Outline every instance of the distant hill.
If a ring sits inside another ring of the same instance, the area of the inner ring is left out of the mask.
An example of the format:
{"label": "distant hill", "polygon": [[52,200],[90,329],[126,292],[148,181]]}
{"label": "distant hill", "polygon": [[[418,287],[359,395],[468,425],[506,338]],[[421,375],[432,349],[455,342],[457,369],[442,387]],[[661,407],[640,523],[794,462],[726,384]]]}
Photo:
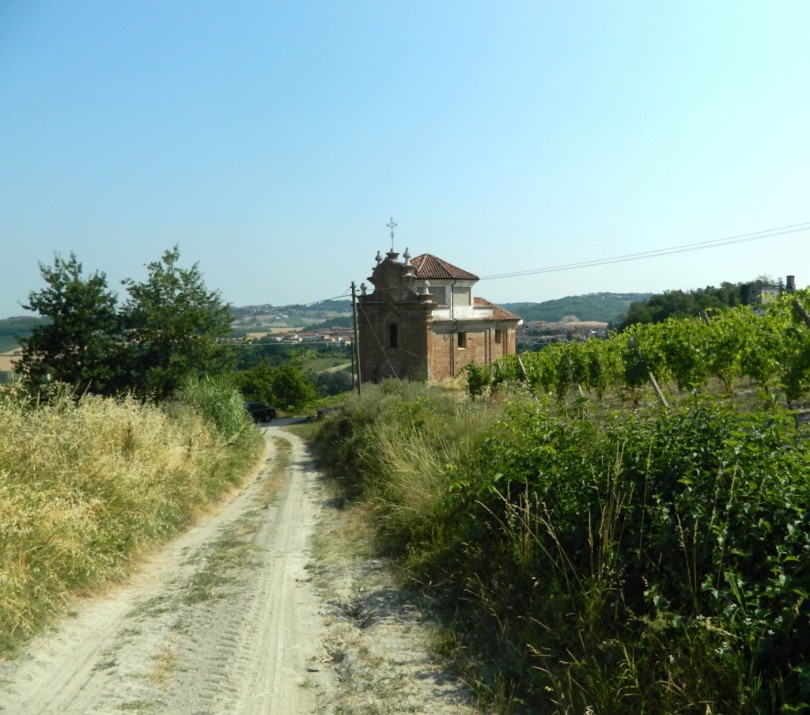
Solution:
{"label": "distant hill", "polygon": [[579,296],[570,296],[538,303],[534,302],[502,303],[501,306],[528,321],[560,322],[565,316],[576,316],[582,321],[593,321],[619,323],[625,316],[631,303],[646,300],[652,293],[594,293]]}
{"label": "distant hill", "polygon": [[294,314],[298,315],[308,315],[328,313],[343,313],[351,311],[351,301],[347,299],[338,299],[336,300],[326,300],[311,304],[287,304],[280,306],[274,306],[270,304],[251,305],[238,307],[231,305],[231,312],[235,318],[242,318],[250,316],[269,316]]}
{"label": "distant hill", "polygon": [[27,337],[36,326],[46,324],[49,320],[41,318],[28,316],[22,316],[18,317],[13,317],[0,320],[0,353],[6,352],[15,349],[18,344],[17,337]]}
{"label": "distant hill", "polygon": [[342,325],[351,315],[351,302],[347,300],[326,300],[314,304],[273,306],[268,304],[239,307],[230,307],[234,317],[232,336],[252,332],[282,327],[303,329],[315,326],[323,326]]}
{"label": "distant hill", "polygon": [[[563,317],[575,315],[582,321],[595,321],[617,323],[623,320],[631,303],[642,301],[650,297],[652,293],[596,293],[578,296],[570,296],[538,303],[534,302],[502,303],[503,307],[527,321],[559,322]],[[310,305],[258,306],[231,307],[239,328],[258,328],[269,324],[293,327],[326,327],[351,325],[351,302],[347,300],[332,300]]]}
{"label": "distant hill", "polygon": [[[504,303],[503,307],[527,321],[543,320],[549,322],[558,322],[565,316],[574,315],[584,321],[619,322],[623,320],[631,303],[643,301],[650,297],[652,293],[596,293],[578,296],[572,296],[538,303],[532,302]],[[235,333],[265,329],[269,326],[310,327],[351,326],[351,300],[329,300],[309,305],[296,305],[274,306],[269,304],[238,307],[232,306]],[[15,335],[27,336],[36,325],[47,323],[45,319],[34,317],[19,317],[0,320],[0,347],[9,350],[16,346]]]}

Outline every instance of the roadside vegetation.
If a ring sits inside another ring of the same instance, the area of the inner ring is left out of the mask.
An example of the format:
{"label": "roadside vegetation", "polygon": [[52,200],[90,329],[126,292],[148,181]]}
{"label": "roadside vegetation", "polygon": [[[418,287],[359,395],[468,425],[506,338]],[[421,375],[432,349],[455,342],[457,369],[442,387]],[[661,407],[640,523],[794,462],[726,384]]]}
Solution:
{"label": "roadside vegetation", "polygon": [[[303,354],[279,361],[259,355],[253,363],[236,367],[239,359],[221,339],[230,331],[231,311],[217,292],[208,288],[197,265],[182,267],[177,246],[147,265],[145,281],[124,280],[127,296],[121,304],[102,272],[86,273],[75,254],[39,266],[44,286],[30,293],[25,308],[41,316],[7,321],[18,337],[21,354],[14,380],[0,388],[0,657],[10,656],[20,645],[67,609],[76,595],[91,592],[126,576],[140,557],[170,538],[242,481],[258,460],[264,445],[262,434],[253,427],[242,402],[249,398],[276,404],[283,411],[305,409],[346,386],[346,356]],[[314,362],[314,369],[332,368],[320,382],[308,366]]]}
{"label": "roadside vegetation", "polygon": [[231,361],[216,339],[229,329],[229,312],[216,291],[208,290],[197,266],[181,268],[176,247],[148,266],[145,282],[124,281],[129,297],[121,307],[102,273],[85,274],[77,258],[56,256],[53,265],[39,265],[45,287],[31,293],[26,308],[38,312],[43,319],[30,321],[29,332],[19,340],[22,352],[14,382],[0,389],[0,657],[8,654],[66,609],[74,597],[124,577],[140,556],[169,538],[241,481],[258,459],[265,441],[249,420],[229,370]]}
{"label": "roadside vegetation", "polygon": [[648,326],[602,343],[594,371],[581,370],[583,345],[537,354],[545,368],[511,358],[485,375],[469,372],[471,399],[418,385],[389,382],[366,388],[322,424],[313,441],[323,464],[343,486],[347,498],[365,504],[376,525],[381,548],[396,556],[407,579],[442,604],[450,625],[442,648],[500,712],[577,713],[798,713],[810,710],[810,434],[799,418],[808,393],[810,330],[801,314],[810,306],[806,290],[784,299],[765,316],[719,311],[708,320]]}
{"label": "roadside vegetation", "polygon": [[236,392],[204,382],[188,382],[173,399],[156,406],[127,397],[118,399],[87,394],[79,399],[65,386],[53,386],[47,400],[34,400],[21,389],[11,388],[0,394],[0,655],[8,655],[56,616],[64,613],[75,596],[125,577],[140,556],[169,538],[229,490],[237,486],[257,460],[263,447],[262,434],[251,426]]}

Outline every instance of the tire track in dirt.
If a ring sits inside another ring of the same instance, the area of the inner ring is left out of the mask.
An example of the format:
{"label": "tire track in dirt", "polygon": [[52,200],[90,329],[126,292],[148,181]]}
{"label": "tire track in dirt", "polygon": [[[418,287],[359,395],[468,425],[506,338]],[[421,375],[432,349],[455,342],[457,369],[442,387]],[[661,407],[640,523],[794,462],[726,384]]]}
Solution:
{"label": "tire track in dirt", "polygon": [[[240,492],[215,515],[203,519],[160,552],[126,584],[77,604],[75,615],[32,643],[19,660],[0,664],[0,711],[3,715],[164,713],[174,715],[256,715],[424,713],[439,714],[473,713],[465,687],[445,676],[442,666],[427,654],[424,615],[395,585],[380,561],[352,553],[351,539],[343,538],[354,528],[340,509],[330,508],[327,488],[313,466],[302,440],[275,425],[265,429],[269,448],[259,470]],[[329,557],[312,560],[311,544],[331,543]]]}
{"label": "tire track in dirt", "polygon": [[[17,715],[48,713],[72,714],[99,713],[302,713],[319,711],[318,701],[329,691],[329,672],[310,673],[306,668],[306,658],[319,655],[319,600],[304,575],[308,557],[307,544],[313,530],[318,506],[305,483],[304,448],[296,438],[290,466],[276,499],[269,505],[265,490],[272,471],[269,459],[240,494],[214,517],[209,517],[177,539],[126,584],[78,604],[75,617],[62,623],[56,631],[33,642],[21,660],[0,664],[0,711]],[[274,427],[267,435],[280,433]]]}

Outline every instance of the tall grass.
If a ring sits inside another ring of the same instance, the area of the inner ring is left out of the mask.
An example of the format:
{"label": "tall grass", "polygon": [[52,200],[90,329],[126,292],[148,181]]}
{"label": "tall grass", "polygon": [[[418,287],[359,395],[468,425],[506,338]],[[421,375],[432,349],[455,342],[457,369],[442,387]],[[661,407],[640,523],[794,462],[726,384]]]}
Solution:
{"label": "tall grass", "polygon": [[251,422],[245,419],[242,394],[221,379],[189,377],[184,381],[179,392],[177,401],[181,407],[190,407],[208,422],[224,440],[230,442],[239,440],[250,428]]}
{"label": "tall grass", "polygon": [[472,404],[458,394],[437,392],[417,383],[398,383],[388,381],[379,386],[365,386],[361,397],[353,397],[345,401],[336,416],[328,419],[312,439],[324,467],[338,479],[350,497],[363,500],[374,512],[380,536],[389,549],[399,553],[409,549],[412,541],[426,539],[434,527],[437,511],[460,474],[459,468],[483,431],[489,429],[492,419],[486,403]]}
{"label": "tall grass", "polygon": [[384,544],[399,556],[411,577],[453,609],[457,643],[476,653],[483,666],[472,674],[538,713],[741,713],[804,712],[810,701],[810,519],[810,443],[789,414],[776,410],[742,413],[704,399],[688,400],[672,411],[656,407],[611,412],[578,406],[574,411],[516,391],[500,407],[465,404],[420,387],[384,385],[350,401],[341,414],[325,422],[315,446],[355,498],[366,500],[378,520]]}
{"label": "tall grass", "polygon": [[224,492],[239,483],[261,450],[261,434],[248,428],[240,403],[238,415],[245,429],[223,431],[194,408],[179,401],[165,408],[145,405],[130,399],[115,400],[87,395],[78,400],[66,393],[40,404],[10,389],[0,395],[0,654],[9,653],[63,609],[74,595],[126,575],[134,559],[190,522],[196,514]]}

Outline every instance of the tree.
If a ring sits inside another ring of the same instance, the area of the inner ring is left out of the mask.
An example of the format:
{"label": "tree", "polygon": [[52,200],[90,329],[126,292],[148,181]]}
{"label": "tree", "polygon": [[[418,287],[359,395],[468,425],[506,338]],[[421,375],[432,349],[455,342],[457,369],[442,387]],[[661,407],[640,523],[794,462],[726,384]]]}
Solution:
{"label": "tree", "polygon": [[274,403],[273,384],[275,365],[269,360],[265,360],[260,363],[246,369],[238,370],[234,376],[235,383],[246,399],[272,404]]}
{"label": "tree", "polygon": [[350,392],[353,387],[353,381],[351,371],[343,369],[341,370],[329,370],[320,372],[312,376],[312,380],[317,391],[321,396],[330,396]]}
{"label": "tree", "polygon": [[237,372],[234,378],[235,383],[247,399],[265,402],[285,410],[296,410],[304,407],[319,395],[311,377],[303,370],[300,359],[295,359],[278,366],[273,366],[269,360],[256,366]]}
{"label": "tree", "polygon": [[116,296],[108,288],[105,274],[97,272],[87,277],[83,276],[82,265],[72,252],[67,260],[56,254],[53,266],[38,265],[47,287],[30,293],[28,304],[23,306],[27,310],[36,311],[50,322],[35,326],[29,336],[20,339],[22,357],[14,369],[26,377],[34,387],[52,380],[71,384],[79,391],[89,390],[103,394],[115,391],[119,379],[120,327]]}
{"label": "tree", "polygon": [[283,409],[289,410],[302,408],[308,403],[315,399],[318,394],[309,376],[296,363],[287,363],[273,370],[273,376],[272,389],[273,401]]}
{"label": "tree", "polygon": [[747,283],[737,283],[723,282],[719,288],[711,286],[686,292],[679,290],[675,290],[653,295],[645,300],[631,303],[626,316],[619,326],[619,330],[624,330],[631,325],[638,323],[660,323],[670,318],[681,318],[701,315],[704,311],[757,303],[763,288],[776,288],[777,284],[767,276],[760,276],[754,281]]}
{"label": "tree", "polygon": [[123,316],[127,330],[128,355],[127,366],[133,391],[142,397],[158,400],[167,398],[189,377],[220,374],[229,368],[229,353],[216,340],[230,331],[231,314],[229,307],[223,303],[219,292],[208,290],[196,262],[190,269],[179,268],[180,251],[176,246],[165,252],[160,260],[147,264],[148,278],[141,284],[129,279],[123,281],[131,297],[124,306]]}

